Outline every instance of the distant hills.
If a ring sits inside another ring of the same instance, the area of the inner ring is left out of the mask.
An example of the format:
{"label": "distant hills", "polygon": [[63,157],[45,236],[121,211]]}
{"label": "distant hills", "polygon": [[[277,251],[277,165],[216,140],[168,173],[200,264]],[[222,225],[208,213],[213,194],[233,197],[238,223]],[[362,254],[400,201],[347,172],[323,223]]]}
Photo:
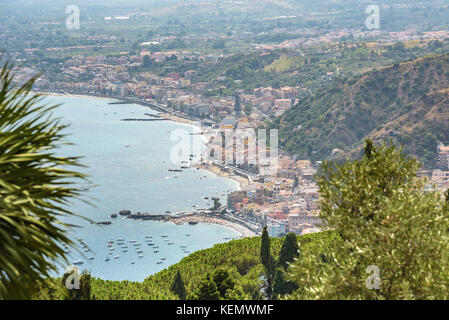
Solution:
{"label": "distant hills", "polygon": [[309,157],[315,160],[330,158],[340,159],[348,156],[353,157],[358,155],[366,138],[371,138],[377,141],[392,139],[395,143],[404,144],[404,152],[418,157],[428,169],[433,167],[436,154],[437,141],[449,142],[449,54],[426,57],[382,68],[352,79],[337,81],[332,86],[306,98],[275,121],[272,125],[280,128],[281,146],[301,158]]}

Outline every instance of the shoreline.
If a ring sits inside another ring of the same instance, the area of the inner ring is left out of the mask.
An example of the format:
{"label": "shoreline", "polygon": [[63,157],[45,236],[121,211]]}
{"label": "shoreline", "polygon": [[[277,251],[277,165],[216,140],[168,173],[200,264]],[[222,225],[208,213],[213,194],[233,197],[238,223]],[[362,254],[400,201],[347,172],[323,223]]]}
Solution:
{"label": "shoreline", "polygon": [[[249,229],[239,224],[224,219],[213,217],[215,218],[196,215],[192,215],[174,219],[170,219],[170,221],[176,224],[180,224],[187,223],[191,221],[194,222],[210,224],[215,224],[230,228],[237,232],[241,238],[255,236],[256,234]],[[191,167],[196,167],[211,173],[216,176],[231,180],[236,183],[239,190],[241,190],[250,183],[248,180],[240,176],[234,175],[223,171],[218,167],[211,164],[206,165],[201,163],[193,163]],[[175,123],[189,126],[195,129],[199,132],[202,132],[202,126],[198,125],[199,121],[195,121],[178,116],[174,114],[154,109],[147,105],[141,104],[135,101],[129,103],[134,104],[149,108],[157,112],[157,114]],[[46,96],[71,97],[78,98],[91,98],[114,101],[120,101],[120,99],[118,98],[94,95],[82,94],[59,93],[55,92],[36,92]],[[208,142],[203,139],[205,145]]]}
{"label": "shoreline", "polygon": [[204,224],[214,224],[229,228],[233,230],[239,234],[240,238],[244,238],[257,236],[255,232],[246,227],[245,227],[240,224],[224,219],[216,217],[207,217],[203,215],[192,214],[190,215],[172,219],[170,221],[177,225],[181,225],[186,223],[193,222]]}
{"label": "shoreline", "polygon": [[[219,177],[226,178],[235,182],[238,184],[239,190],[241,190],[250,183],[245,178],[227,173],[216,167],[212,165],[204,165],[200,163],[195,163],[191,166],[194,166],[211,173]],[[182,117],[172,113],[164,112],[154,109],[147,105],[140,104],[136,101],[129,104],[134,104],[149,108],[154,111],[155,111],[161,116],[167,119],[167,121],[171,121],[178,124],[188,125],[194,128],[200,132],[202,132],[202,128],[201,125],[198,125],[199,120],[195,121]],[[66,97],[85,98],[92,98],[106,100],[116,101],[120,101],[119,98],[103,96],[96,95],[82,94],[61,93],[55,92],[37,92],[35,93],[50,96]],[[205,145],[208,141],[204,141]]]}
{"label": "shoreline", "polygon": [[[193,127],[197,129],[201,132],[202,131],[202,127],[198,125],[199,119],[198,122],[194,121],[175,114],[161,111],[144,104],[144,102],[139,103],[138,101],[133,101],[128,104],[134,104],[142,106],[150,109],[157,112],[158,115],[162,116],[168,120],[166,121],[171,121],[180,124],[188,125]],[[118,102],[122,100],[120,98],[104,96],[99,95],[79,94],[64,93],[52,92],[40,91],[34,93],[49,96],[62,97],[85,98],[93,98],[97,99],[106,100],[116,101]]]}

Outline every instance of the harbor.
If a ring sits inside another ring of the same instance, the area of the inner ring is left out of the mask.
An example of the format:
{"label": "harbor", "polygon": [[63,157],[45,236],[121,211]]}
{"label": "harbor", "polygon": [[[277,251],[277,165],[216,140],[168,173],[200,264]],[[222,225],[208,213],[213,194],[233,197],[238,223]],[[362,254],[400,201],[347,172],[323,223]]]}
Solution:
{"label": "harbor", "polygon": [[[60,152],[84,155],[82,171],[90,176],[91,183],[81,185],[87,201],[95,205],[80,201],[73,204],[70,209],[90,220],[85,220],[75,217],[69,217],[63,222],[78,226],[70,235],[72,239],[83,238],[89,250],[77,243],[76,248],[67,248],[69,263],[84,261],[78,268],[91,271],[92,275],[107,280],[119,280],[142,281],[149,276],[177,262],[192,253],[229,240],[224,238],[238,239],[242,234],[227,226],[211,223],[190,224],[172,217],[182,212],[196,214],[197,210],[211,208],[211,197],[218,197],[224,204],[227,191],[239,189],[236,183],[190,166],[190,152],[177,163],[170,162],[170,150],[174,144],[169,140],[172,130],[181,129],[195,132],[192,127],[170,121],[137,122],[119,121],[128,118],[146,118],[157,114],[148,108],[137,105],[108,104],[112,100],[87,97],[66,97],[52,96],[44,98],[48,104],[63,104],[55,112],[64,122],[72,124],[65,131],[71,138],[74,146],[65,146]],[[127,240],[136,240],[140,245],[141,253]],[[144,238],[150,234],[153,238],[153,245],[147,243]],[[126,248],[117,245],[117,238],[123,238]],[[115,240],[111,252],[107,246],[107,240]],[[120,214],[120,210],[129,210],[131,218]],[[65,272],[66,265],[58,269],[58,277]],[[161,241],[163,234],[168,235],[169,241]],[[190,140],[200,140],[201,136],[193,135]],[[187,245],[186,250],[181,250],[180,245]],[[169,169],[183,170],[170,173]],[[163,257],[167,258],[161,263],[157,263]]]}

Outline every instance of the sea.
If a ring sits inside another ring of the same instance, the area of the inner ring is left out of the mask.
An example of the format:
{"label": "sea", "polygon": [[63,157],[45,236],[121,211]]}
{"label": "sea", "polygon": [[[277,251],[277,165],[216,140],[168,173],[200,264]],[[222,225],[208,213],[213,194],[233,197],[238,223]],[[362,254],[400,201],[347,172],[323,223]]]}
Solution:
{"label": "sea", "polygon": [[111,225],[99,225],[77,217],[64,218],[64,222],[78,225],[68,235],[78,243],[78,249],[67,248],[69,263],[59,265],[58,275],[62,275],[75,261],[79,271],[86,270],[94,276],[107,280],[119,280],[142,281],[147,277],[168,267],[195,251],[211,247],[215,244],[241,237],[234,229],[214,224],[178,225],[171,222],[132,220],[120,215],[111,219],[110,214],[118,214],[120,210],[156,214],[189,212],[213,206],[211,198],[218,197],[221,203],[226,203],[226,192],[240,189],[237,182],[194,167],[177,172],[167,171],[171,169],[179,169],[181,164],[200,160],[201,147],[204,143],[197,127],[170,121],[123,121],[123,119],[150,119],[158,113],[150,108],[134,104],[110,104],[115,100],[98,98],[65,96],[46,96],[44,102],[51,105],[61,104],[53,113],[62,123],[70,125],[63,131],[67,136],[63,139],[74,144],[60,146],[58,154],[69,156],[81,156],[80,162],[85,166],[76,169],[89,176],[89,182],[82,182],[78,185],[85,190],[82,200],[74,199],[70,205],[71,211],[96,222],[111,221]]}

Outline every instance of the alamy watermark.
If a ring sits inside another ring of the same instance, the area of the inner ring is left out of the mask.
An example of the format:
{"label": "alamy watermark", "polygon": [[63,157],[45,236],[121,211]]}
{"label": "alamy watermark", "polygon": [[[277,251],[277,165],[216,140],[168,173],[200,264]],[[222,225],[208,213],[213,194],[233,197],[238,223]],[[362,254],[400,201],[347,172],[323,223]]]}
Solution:
{"label": "alamy watermark", "polygon": [[[183,162],[191,155],[201,155],[201,159],[194,159],[198,161],[213,163],[221,165],[242,166],[258,166],[260,174],[267,175],[272,175],[276,173],[278,168],[278,129],[270,129],[268,133],[266,129],[259,129],[256,135],[255,128],[236,129],[225,128],[210,132],[204,132],[210,139],[204,148],[204,142],[200,139],[191,139],[195,134],[186,129],[176,129],[171,132],[170,141],[176,143],[171,149],[170,156],[170,160],[174,165]],[[267,133],[269,136],[269,146],[267,142]]]}
{"label": "alamy watermark", "polygon": [[80,10],[78,6],[76,5],[70,5],[66,7],[66,9],[65,13],[69,15],[66,20],[65,24],[67,29],[70,30],[79,30],[80,28]]}
{"label": "alamy watermark", "polygon": [[378,267],[374,265],[371,265],[366,268],[366,273],[370,273],[370,274],[366,280],[366,288],[371,290],[374,289],[379,290],[380,288],[380,271]]}
{"label": "alamy watermark", "polygon": [[380,9],[378,5],[369,5],[368,7],[367,5],[365,12],[369,15],[365,21],[365,25],[368,30],[379,30],[380,28]]}
{"label": "alamy watermark", "polygon": [[80,289],[80,282],[79,271],[77,267],[75,266],[71,266],[69,267],[68,267],[65,274],[67,275],[66,279],[65,280],[65,285],[68,290]]}

